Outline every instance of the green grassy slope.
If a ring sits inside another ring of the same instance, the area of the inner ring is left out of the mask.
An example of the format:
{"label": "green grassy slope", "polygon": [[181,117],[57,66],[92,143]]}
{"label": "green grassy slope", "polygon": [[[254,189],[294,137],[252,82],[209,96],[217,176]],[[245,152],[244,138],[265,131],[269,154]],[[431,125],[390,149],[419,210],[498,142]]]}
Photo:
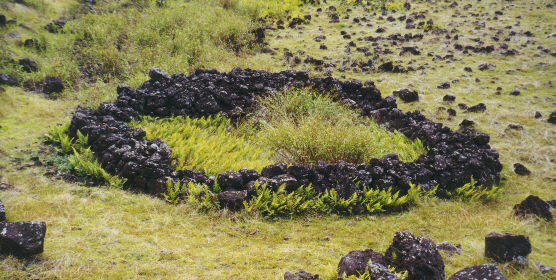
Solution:
{"label": "green grassy slope", "polygon": [[[154,6],[146,11],[119,6],[132,1],[100,2],[99,9],[115,10],[126,15],[121,23],[113,16],[87,15],[68,25],[76,34],[49,34],[41,27],[55,18],[80,12],[75,1],[34,0],[30,6],[0,1],[0,12],[34,29],[37,33],[13,26],[1,30],[1,54],[16,58],[28,56],[39,62],[40,72],[29,74],[10,66],[0,65],[1,71],[12,73],[22,79],[38,80],[47,75],[61,75],[67,88],[56,101],[15,87],[5,87],[0,96],[0,198],[6,206],[8,220],[43,220],[48,226],[44,254],[30,260],[19,260],[10,256],[0,256],[0,279],[280,279],[284,272],[303,269],[331,279],[340,257],[352,250],[370,248],[381,251],[388,247],[395,231],[408,230],[417,235],[427,235],[437,242],[447,241],[462,244],[463,254],[450,257],[444,256],[447,276],[467,266],[489,262],[483,255],[485,235],[493,231],[527,234],[534,246],[528,265],[520,269],[507,265],[500,266],[509,279],[553,279],[554,275],[541,275],[536,268],[538,261],[556,268],[556,228],[554,224],[532,220],[518,220],[511,215],[511,208],[531,193],[546,199],[554,199],[556,171],[556,133],[554,126],[543,121],[554,108],[555,89],[548,83],[556,76],[556,58],[541,53],[533,46],[523,47],[518,55],[511,57],[455,54],[457,61],[450,63],[434,61],[425,54],[429,51],[443,53],[442,40],[429,38],[418,45],[425,55],[418,57],[389,58],[406,62],[412,59],[434,66],[423,75],[420,71],[407,74],[334,72],[332,76],[373,80],[385,96],[400,88],[416,89],[421,95],[420,102],[400,105],[403,110],[420,110],[429,118],[456,129],[463,118],[475,120],[477,129],[490,135],[492,146],[498,150],[505,168],[502,173],[504,193],[498,201],[488,204],[429,199],[407,212],[386,215],[350,217],[316,216],[271,220],[223,211],[218,213],[199,213],[185,205],[175,206],[145,195],[100,187],[92,188],[43,175],[50,168],[32,165],[31,156],[49,156],[41,142],[49,126],[66,120],[78,104],[93,105],[114,99],[116,84],[125,83],[136,86],[146,79],[147,69],[157,66],[173,73],[190,71],[196,67],[211,68],[227,71],[237,66],[276,71],[292,68],[282,58],[282,48],[301,49],[316,57],[337,55],[334,44],[341,48],[339,30],[349,27],[330,23],[325,15],[315,19],[301,31],[288,29],[269,32],[268,40],[270,48],[278,48],[278,55],[262,54],[246,44],[237,52],[224,46],[228,34],[244,34],[252,25],[252,12],[238,6],[220,7],[225,1],[169,1],[167,9]],[[521,14],[519,30],[532,30],[538,45],[554,48],[555,43],[553,23],[556,19],[554,8],[545,8],[551,1],[516,0],[508,3],[494,0],[472,1],[458,1],[460,7],[471,2],[474,12],[494,11],[511,4],[503,13],[509,20]],[[74,41],[87,28],[96,29],[97,39],[110,44],[117,40],[114,30],[126,34],[125,51],[112,50],[87,48],[90,59],[74,56]],[[412,10],[440,10],[430,15],[440,27],[449,27],[452,20],[461,32],[475,38],[491,31],[477,31],[462,18],[452,18],[447,5],[415,0]],[[174,25],[160,20],[158,11],[180,22],[184,16],[196,25],[175,31],[175,40],[163,36],[147,44],[130,38],[142,38],[160,28]],[[85,76],[78,69],[82,61],[113,63],[118,71]],[[457,109],[458,116],[451,118],[437,107],[454,107],[460,101],[472,106],[482,101],[488,108],[485,113],[465,113]],[[188,49],[184,47],[172,55],[166,55],[172,44],[202,42],[197,60],[187,61]],[[22,40],[32,37],[46,38],[49,47],[43,53],[20,46]],[[327,33],[328,53],[311,39],[320,34],[318,26],[335,32]],[[524,163],[533,173],[529,176],[517,176],[510,167],[516,162]],[[454,105],[441,104],[443,94],[452,94],[458,98]],[[476,69],[477,65],[484,62],[495,64],[495,69],[483,72]],[[460,79],[448,90],[436,89],[438,83]],[[511,123],[522,124],[525,130],[511,132],[505,128]],[[379,23],[372,28],[350,27],[355,31],[374,32]],[[521,88],[521,96],[509,96],[508,92],[515,87]],[[21,40],[6,38],[5,33],[19,32]],[[366,13],[360,6],[351,12],[352,17]],[[525,43],[527,37],[519,39],[511,44],[516,47]],[[498,28],[508,24],[502,21],[488,23]],[[302,12],[314,14],[317,7],[308,7]],[[535,110],[544,114],[542,119],[533,118]],[[465,66],[473,67],[473,74],[462,71]],[[308,68],[312,74],[321,75],[325,72]],[[502,87],[502,95],[494,95],[497,86]],[[172,5],[189,5],[181,10]]]}

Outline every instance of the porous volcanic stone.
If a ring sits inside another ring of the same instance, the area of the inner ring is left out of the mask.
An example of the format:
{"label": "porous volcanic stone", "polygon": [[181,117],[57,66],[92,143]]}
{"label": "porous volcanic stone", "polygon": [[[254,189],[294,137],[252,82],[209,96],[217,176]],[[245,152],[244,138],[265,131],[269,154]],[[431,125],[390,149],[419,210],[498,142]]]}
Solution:
{"label": "porous volcanic stone", "polygon": [[519,175],[523,176],[530,175],[531,173],[529,169],[522,164],[520,163],[515,163],[514,166],[514,172]]}
{"label": "porous volcanic stone", "polygon": [[550,204],[536,196],[530,195],[524,200],[520,203],[515,205],[513,209],[515,215],[520,217],[524,217],[528,215],[535,215],[548,221],[552,221],[553,217],[551,212],[551,208]]}
{"label": "porous volcanic stone", "polygon": [[18,84],[17,80],[12,76],[8,74],[0,74],[0,85],[17,86]]}
{"label": "porous volcanic stone", "polygon": [[217,179],[217,181],[222,190],[241,190],[244,184],[243,178],[241,173],[240,172],[232,171],[227,171],[222,173],[218,174]]}
{"label": "porous volcanic stone", "polygon": [[45,78],[43,88],[43,93],[47,94],[58,93],[62,92],[64,88],[63,82],[57,77],[55,77],[49,76]]}
{"label": "porous volcanic stone", "polygon": [[401,89],[403,90],[395,91],[394,90],[393,95],[400,98],[402,101],[407,102],[414,102],[419,100],[419,96],[417,92],[407,89]]}
{"label": "porous volcanic stone", "polygon": [[516,235],[507,233],[503,234],[492,232],[485,237],[485,257],[491,258],[500,263],[523,259],[526,259],[531,252],[531,245],[528,237],[524,235]]}
{"label": "porous volcanic stone", "polygon": [[56,19],[44,26],[44,27],[48,32],[53,33],[57,33],[61,31],[64,26],[67,22],[67,20],[66,19],[62,17],[63,18]]}
{"label": "porous volcanic stone", "polygon": [[7,254],[11,254],[20,257],[28,257],[33,255],[43,253],[44,239],[46,231],[46,224],[43,222],[33,221],[31,222],[0,222],[0,251]]}
{"label": "porous volcanic stone", "polygon": [[0,201],[0,222],[6,221],[5,210],[5,208],[1,200]]}
{"label": "porous volcanic stone", "polygon": [[271,165],[267,166],[262,169],[261,176],[267,177],[268,178],[272,178],[286,173],[287,169],[287,165],[284,163],[278,163]]}
{"label": "porous volcanic stone", "polygon": [[385,253],[385,259],[399,271],[408,270],[408,280],[442,280],[445,278],[444,263],[435,243],[430,238],[424,237],[414,237],[411,233],[404,231],[398,231],[395,235],[392,243]]}
{"label": "porous volcanic stone", "polygon": [[37,63],[29,58],[27,57],[25,58],[20,58],[18,62],[21,67],[22,65],[23,70],[27,72],[36,72],[38,69]]}
{"label": "porous volcanic stone", "polygon": [[547,122],[552,124],[556,124],[556,111],[555,111],[550,114],[548,120],[547,118]]}
{"label": "porous volcanic stone", "polygon": [[284,275],[283,279],[286,280],[318,280],[320,279],[319,275],[309,273],[302,270],[295,273],[286,272]]}
{"label": "porous volcanic stone", "polygon": [[377,263],[373,263],[368,266],[369,275],[369,279],[372,280],[403,280],[397,276],[390,271],[389,271],[387,267],[381,264]]}
{"label": "porous volcanic stone", "polygon": [[483,265],[478,265],[465,268],[457,272],[447,280],[508,280],[502,273],[499,269],[496,264],[481,264]]}
{"label": "porous volcanic stone", "polygon": [[232,210],[237,210],[242,208],[243,207],[243,203],[247,198],[247,192],[248,191],[245,190],[241,191],[224,191],[217,194],[217,197],[221,206],[225,208],[228,208]]}
{"label": "porous volcanic stone", "polygon": [[387,265],[383,255],[370,249],[362,251],[358,250],[351,251],[346,255],[342,257],[338,265],[338,273],[339,277],[352,276],[352,275],[357,276],[364,274],[367,270],[370,261],[374,264],[378,264]]}

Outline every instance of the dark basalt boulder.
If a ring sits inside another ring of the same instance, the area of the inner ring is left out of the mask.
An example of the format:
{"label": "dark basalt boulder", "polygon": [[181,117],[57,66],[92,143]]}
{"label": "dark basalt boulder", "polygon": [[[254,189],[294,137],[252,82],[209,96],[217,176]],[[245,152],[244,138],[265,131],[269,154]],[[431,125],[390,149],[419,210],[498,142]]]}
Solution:
{"label": "dark basalt boulder", "polygon": [[319,277],[319,275],[309,273],[302,270],[295,273],[286,272],[284,275],[283,279],[286,280],[318,280],[322,279]]}
{"label": "dark basalt boulder", "polygon": [[408,280],[442,280],[445,278],[444,263],[435,243],[430,238],[424,237],[414,237],[411,233],[403,231],[398,231],[395,235],[392,243],[385,253],[385,259],[399,271],[408,271]]}
{"label": "dark basalt boulder", "polygon": [[501,263],[513,261],[515,260],[520,262],[526,259],[531,252],[532,248],[528,237],[524,235],[503,234],[492,232],[485,237],[485,256]]}
{"label": "dark basalt boulder", "polygon": [[63,18],[56,19],[44,26],[45,30],[46,30],[51,33],[56,33],[61,32],[64,26],[67,22],[67,20],[66,19],[62,17]]}
{"label": "dark basalt boulder", "polygon": [[23,58],[19,59],[18,63],[22,68],[24,71],[29,72],[36,72],[38,69],[37,63],[31,59],[27,57],[25,58]]}
{"label": "dark basalt boulder", "polygon": [[43,93],[47,94],[58,93],[62,92],[64,88],[63,82],[62,82],[60,78],[57,77],[47,76],[44,81],[43,89]]}
{"label": "dark basalt boulder", "polygon": [[245,183],[257,180],[260,176],[258,172],[255,170],[243,168],[244,169],[240,169],[239,172],[241,174],[242,178]]}
{"label": "dark basalt boulder", "polygon": [[547,118],[547,122],[552,124],[556,124],[556,111],[555,111],[550,114],[548,120]]}
{"label": "dark basalt boulder", "polygon": [[244,182],[242,174],[240,172],[232,171],[227,171],[222,173],[218,174],[217,179],[217,181],[222,190],[240,190],[243,188]]}
{"label": "dark basalt boulder", "polygon": [[362,251],[356,250],[350,252],[346,255],[342,257],[338,265],[338,269],[337,269],[339,277],[352,276],[352,275],[357,276],[364,274],[368,270],[369,262],[373,264],[379,264],[387,266],[387,263],[383,255],[370,249]]}
{"label": "dark basalt boulder", "polygon": [[0,27],[4,27],[6,25],[7,21],[6,17],[4,16],[6,15],[0,14]]}
{"label": "dark basalt boulder", "polygon": [[514,172],[517,174],[522,176],[526,176],[531,174],[530,170],[522,164],[520,163],[515,163],[514,166]]}
{"label": "dark basalt boulder", "polygon": [[521,202],[522,203],[517,204],[513,207],[514,215],[521,217],[525,217],[529,215],[535,215],[539,217],[548,221],[552,221],[553,217],[551,212],[551,208],[550,204],[536,196],[531,195]]}
{"label": "dark basalt boulder", "polygon": [[11,254],[20,257],[28,257],[33,255],[43,253],[44,239],[46,231],[46,224],[43,222],[33,221],[31,222],[0,222],[0,250],[2,253]]}
{"label": "dark basalt boulder", "polygon": [[396,97],[400,98],[402,101],[407,102],[414,102],[419,100],[419,96],[417,92],[417,91],[406,89],[401,89],[403,90],[394,91],[393,94]]}
{"label": "dark basalt boulder", "polygon": [[400,278],[390,271],[389,271],[387,267],[381,264],[377,263],[373,263],[368,266],[369,278],[367,279],[372,280],[402,280],[402,278]]}
{"label": "dark basalt boulder", "polygon": [[450,86],[450,82],[444,82],[437,86],[437,88],[442,89],[446,89],[450,88],[451,84]]}
{"label": "dark basalt boulder", "polygon": [[271,165],[267,166],[262,169],[261,176],[267,177],[268,178],[272,178],[286,173],[287,169],[287,165],[284,163],[278,163]]}
{"label": "dark basalt boulder", "polygon": [[485,104],[483,103],[479,103],[479,104],[472,106],[467,109],[468,112],[483,112],[487,109]]}
{"label": "dark basalt boulder", "polygon": [[5,208],[1,200],[0,201],[0,222],[6,221],[5,210]]}
{"label": "dark basalt boulder", "polygon": [[242,191],[226,191],[218,193],[217,196],[220,206],[233,210],[237,210],[242,208],[243,206],[243,202],[247,199],[248,195],[246,190]]}
{"label": "dark basalt boulder", "polygon": [[481,264],[483,265],[478,265],[465,268],[457,272],[447,280],[508,280],[502,273],[499,269],[496,264]]}
{"label": "dark basalt boulder", "polygon": [[15,86],[19,85],[18,84],[17,80],[12,76],[8,74],[0,74],[0,85]]}
{"label": "dark basalt boulder", "polygon": [[443,101],[447,103],[450,103],[455,101],[456,97],[451,95],[446,95],[443,97]]}
{"label": "dark basalt boulder", "polygon": [[437,245],[438,250],[445,252],[446,255],[450,256],[457,255],[455,254],[460,255],[462,251],[462,247],[461,244],[452,244],[446,241],[443,242]]}
{"label": "dark basalt boulder", "polygon": [[171,79],[171,76],[169,74],[158,68],[152,68],[149,72],[149,77],[154,81],[158,81],[167,80]]}

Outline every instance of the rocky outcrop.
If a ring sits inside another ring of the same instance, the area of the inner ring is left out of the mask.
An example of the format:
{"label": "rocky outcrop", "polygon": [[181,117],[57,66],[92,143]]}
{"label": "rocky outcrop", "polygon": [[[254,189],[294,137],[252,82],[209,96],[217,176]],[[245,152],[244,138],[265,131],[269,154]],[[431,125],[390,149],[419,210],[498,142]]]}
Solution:
{"label": "rocky outcrop", "polygon": [[337,269],[339,277],[353,276],[359,276],[365,273],[368,269],[369,263],[376,264],[387,265],[383,255],[370,249],[362,251],[356,250],[350,252],[346,255],[342,257],[338,265],[338,269]]}

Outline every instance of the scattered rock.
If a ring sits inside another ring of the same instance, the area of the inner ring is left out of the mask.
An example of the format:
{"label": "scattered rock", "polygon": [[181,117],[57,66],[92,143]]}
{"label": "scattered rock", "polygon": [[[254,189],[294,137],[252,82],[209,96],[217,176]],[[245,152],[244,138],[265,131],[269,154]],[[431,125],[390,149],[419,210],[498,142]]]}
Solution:
{"label": "scattered rock", "polygon": [[168,80],[172,78],[171,77],[169,74],[162,70],[158,68],[152,68],[149,72],[149,77],[154,81]]}
{"label": "scattered rock", "polygon": [[492,64],[488,64],[486,63],[484,64],[480,64],[478,67],[478,68],[480,71],[491,70],[496,67]]}
{"label": "scattered rock", "polygon": [[232,171],[227,171],[222,173],[218,174],[217,179],[217,181],[222,190],[240,190],[243,188],[244,182],[242,174],[240,172]]}
{"label": "scattered rock", "polygon": [[408,280],[442,280],[445,278],[444,263],[435,243],[430,238],[424,237],[414,237],[411,233],[403,231],[398,231],[395,235],[392,243],[385,253],[385,259],[400,271],[408,271]]}
{"label": "scattered rock", "polygon": [[548,221],[552,221],[553,217],[551,212],[551,208],[550,204],[536,196],[530,195],[524,200],[520,203],[515,205],[513,209],[515,215],[521,217],[525,217],[529,215],[535,215]]}
{"label": "scattered rock", "polygon": [[0,251],[7,254],[11,254],[20,257],[28,257],[33,255],[43,253],[44,239],[46,231],[46,224],[43,222],[33,221],[31,222],[0,222]]}
{"label": "scattered rock", "polygon": [[496,264],[484,264],[468,267],[457,272],[447,280],[508,280],[502,273],[499,269]]}
{"label": "scattered rock", "polygon": [[442,89],[446,89],[450,88],[451,84],[450,86],[450,82],[444,82],[437,86],[437,88]]}
{"label": "scattered rock", "polygon": [[456,97],[451,95],[446,95],[443,97],[443,101],[447,103],[450,103],[455,101],[456,99]]}
{"label": "scattered rock", "polygon": [[301,271],[294,273],[286,272],[284,275],[283,279],[286,280],[318,280],[320,279],[319,275],[309,273],[302,270]]}
{"label": "scattered rock", "polygon": [[21,67],[22,65],[23,70],[27,72],[35,72],[38,70],[37,63],[29,58],[27,57],[25,58],[20,58],[18,62]]}
{"label": "scattered rock", "polygon": [[8,74],[0,74],[0,85],[17,86],[18,84],[17,80],[12,76]]}
{"label": "scattered rock", "polygon": [[519,96],[520,94],[520,90],[516,88],[515,88],[510,91],[510,95],[515,96]]}
{"label": "scattered rock", "polygon": [[469,128],[473,127],[475,123],[473,122],[475,121],[465,119],[459,124],[460,128]]}
{"label": "scattered rock", "polygon": [[272,178],[286,173],[287,169],[287,165],[284,163],[278,163],[271,165],[267,166],[262,169],[261,175],[268,178]]}
{"label": "scattered rock", "polygon": [[66,19],[62,17],[63,18],[56,19],[44,26],[44,27],[48,32],[52,33],[56,33],[61,32],[63,28],[67,21]]}
{"label": "scattered rock", "polygon": [[0,27],[4,27],[6,25],[7,21],[6,17],[4,16],[6,15],[0,14]]}
{"label": "scattered rock", "polygon": [[479,104],[472,106],[467,109],[468,112],[483,112],[487,109],[485,104],[483,103],[479,103]]}
{"label": "scattered rock", "polygon": [[1,200],[0,201],[0,222],[2,222],[6,221],[5,210],[5,208]]}
{"label": "scattered rock", "polygon": [[546,274],[551,272],[554,270],[549,266],[545,265],[541,263],[539,263],[538,266],[539,272],[541,272],[541,274]]}
{"label": "scattered rock", "polygon": [[447,112],[449,116],[456,116],[457,114],[455,110],[451,108],[447,109]]}
{"label": "scattered rock", "polygon": [[515,163],[514,166],[514,172],[519,175],[523,176],[530,175],[531,173],[529,169],[522,164],[520,163]]}
{"label": "scattered rock", "polygon": [[247,198],[247,192],[248,191],[245,190],[241,191],[224,191],[217,194],[217,197],[220,203],[220,206],[226,208],[233,210],[238,210],[242,208],[243,207],[243,203]]}
{"label": "scattered rock", "polygon": [[485,237],[485,256],[501,263],[513,261],[523,262],[531,252],[532,248],[528,237],[524,235],[516,235],[507,233],[503,234],[492,232]]}
{"label": "scattered rock", "polygon": [[437,245],[438,250],[444,251],[448,256],[459,255],[462,253],[461,246],[460,244],[452,244],[446,241],[443,242]]}
{"label": "scattered rock", "polygon": [[414,102],[419,100],[419,96],[417,92],[417,91],[407,89],[403,89],[401,90],[395,91],[394,90],[393,95],[399,98],[403,101],[407,103],[408,102]]}
{"label": "scattered rock", "polygon": [[403,280],[400,278],[390,271],[388,269],[386,266],[378,263],[373,263],[368,266],[369,277],[368,280]]}
{"label": "scattered rock", "polygon": [[364,274],[367,270],[369,262],[370,260],[374,264],[378,264],[387,265],[383,255],[370,249],[362,251],[356,250],[350,252],[346,255],[342,257],[338,265],[338,273],[339,277],[352,276],[352,275],[357,276]]}
{"label": "scattered rock", "polygon": [[43,89],[43,93],[47,94],[58,93],[62,92],[64,88],[63,82],[57,77],[49,76],[47,76],[44,81]]}
{"label": "scattered rock", "polygon": [[547,118],[547,122],[552,124],[556,124],[556,111],[555,111],[550,114],[548,120]]}
{"label": "scattered rock", "polygon": [[536,111],[534,115],[534,118],[537,119],[542,118],[542,114],[538,111]]}

